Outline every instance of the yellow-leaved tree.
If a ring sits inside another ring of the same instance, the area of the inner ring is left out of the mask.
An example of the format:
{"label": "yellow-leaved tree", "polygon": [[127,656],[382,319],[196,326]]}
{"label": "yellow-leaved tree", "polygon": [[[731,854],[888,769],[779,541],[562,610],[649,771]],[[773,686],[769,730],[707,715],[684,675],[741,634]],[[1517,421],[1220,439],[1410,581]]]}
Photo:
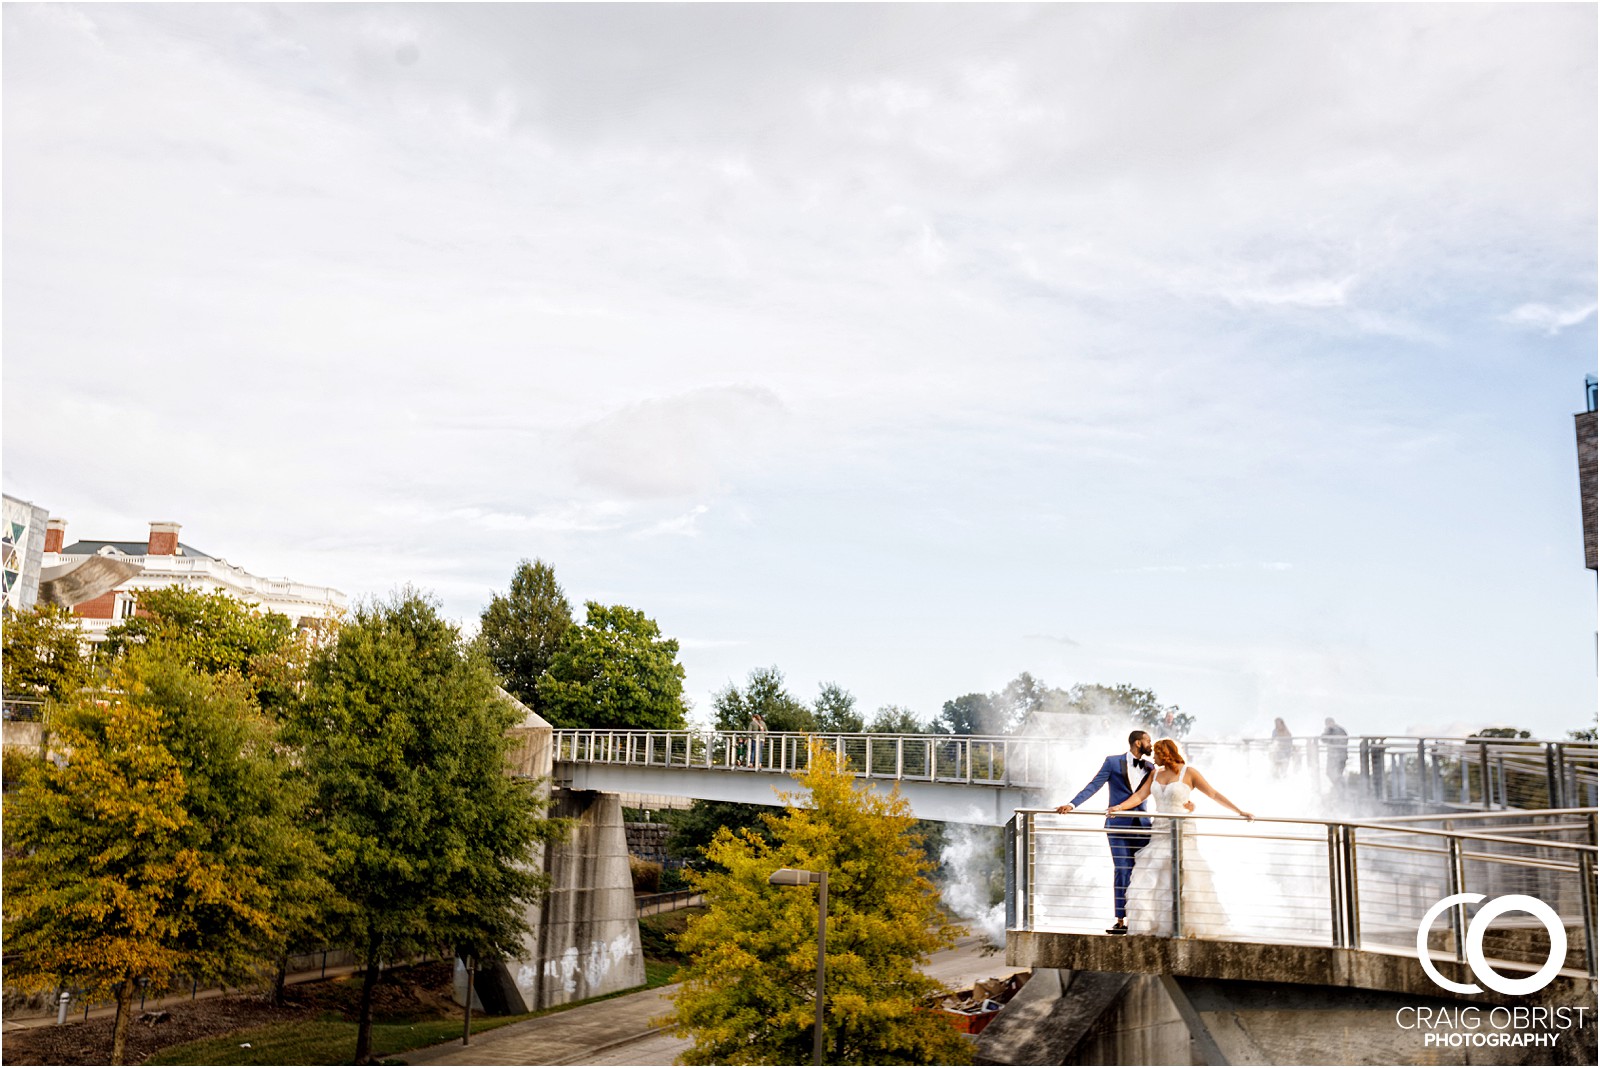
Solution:
{"label": "yellow-leaved tree", "polygon": [[949,947],[961,930],[944,918],[908,804],[902,797],[860,789],[831,753],[814,743],[807,771],[798,776],[807,793],[784,795],[785,811],[765,817],[772,843],[722,828],[704,854],[719,867],[690,877],[707,898],[708,912],[691,921],[678,944],[690,956],[671,1021],[677,1033],[695,1043],[680,1059],[687,1064],[801,1064],[812,1058],[818,914],[815,887],[769,886],[767,879],[779,867],[827,871],[829,884],[824,1030],[826,1058],[831,1064],[957,1064],[971,1061],[968,1044],[926,1001],[941,988],[917,970],[933,951]]}
{"label": "yellow-leaved tree", "polygon": [[121,658],[101,695],[80,694],[55,709],[51,760],[34,758],[21,766],[20,783],[4,797],[4,946],[7,981],[26,989],[84,988],[91,998],[111,995],[119,1006],[108,1063],[123,1063],[132,1004],[140,979],[157,992],[178,975],[236,983],[258,976],[277,951],[283,920],[319,889],[317,848],[301,826],[304,794],[290,777],[290,765],[242,678],[199,673],[165,648],[153,647]]}

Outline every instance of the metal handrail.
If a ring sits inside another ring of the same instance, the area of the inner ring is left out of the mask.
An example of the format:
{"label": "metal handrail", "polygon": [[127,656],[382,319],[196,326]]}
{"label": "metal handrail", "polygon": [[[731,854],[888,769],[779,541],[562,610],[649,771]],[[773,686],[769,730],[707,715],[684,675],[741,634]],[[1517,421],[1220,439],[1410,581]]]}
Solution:
{"label": "metal handrail", "polygon": [[[1055,808],[1022,808],[1015,810],[1018,815],[1033,815],[1074,816],[1082,814],[1125,817],[1138,816],[1143,818],[1220,821],[1234,823],[1283,823],[1325,826],[1333,824],[1355,828],[1394,832],[1396,829],[1381,822],[1366,820],[1328,820],[1311,817],[1259,816],[1252,822],[1240,816],[1182,812],[1178,813],[1155,813],[1137,810],[1124,810],[1114,813],[1104,809],[1075,808],[1069,814],[1059,813]],[[1533,841],[1529,839],[1439,828],[1420,828],[1403,833],[1469,840],[1499,842],[1518,845],[1568,849],[1591,853],[1600,852],[1596,845],[1559,841]],[[1545,814],[1534,810],[1520,810],[1516,815]],[[1580,810],[1592,816],[1600,816],[1600,809]]]}

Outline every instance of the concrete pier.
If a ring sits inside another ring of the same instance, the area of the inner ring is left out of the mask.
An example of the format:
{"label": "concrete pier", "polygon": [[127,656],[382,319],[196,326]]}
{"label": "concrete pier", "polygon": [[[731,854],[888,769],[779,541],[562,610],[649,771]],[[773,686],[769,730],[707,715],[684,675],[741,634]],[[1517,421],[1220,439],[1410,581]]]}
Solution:
{"label": "concrete pier", "polygon": [[[1590,1064],[1596,1063],[1595,984],[1581,975],[1561,974],[1536,996],[1514,998],[1487,992],[1469,997],[1452,996],[1432,983],[1413,956],[1327,947],[1014,931],[1008,933],[1007,962],[1034,965],[1034,977],[978,1039],[976,1063],[1026,1065],[1105,1064]],[[1539,1034],[1539,1045],[1441,1043],[1450,1036]],[[1560,1024],[1514,1026],[1509,1011],[1567,1010]],[[1440,970],[1450,976],[1459,966],[1440,961]],[[1452,1020],[1448,1028],[1421,1021]]]}

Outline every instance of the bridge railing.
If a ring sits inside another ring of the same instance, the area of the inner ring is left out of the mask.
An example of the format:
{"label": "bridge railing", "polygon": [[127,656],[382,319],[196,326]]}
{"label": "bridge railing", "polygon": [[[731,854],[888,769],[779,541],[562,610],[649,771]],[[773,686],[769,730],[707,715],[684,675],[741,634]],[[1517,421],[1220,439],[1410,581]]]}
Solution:
{"label": "bridge railing", "polygon": [[[1434,903],[1457,893],[1482,894],[1484,900],[1448,907],[1425,938],[1435,959],[1465,961],[1475,916],[1494,899],[1511,893],[1534,897],[1553,909],[1567,938],[1564,974],[1596,977],[1596,811],[1505,812],[1502,819],[1462,820],[1452,829],[1418,820],[1331,821],[1179,815],[1153,817],[1148,839],[1138,855],[1126,910],[1133,933],[1250,942],[1320,945],[1415,954],[1420,922]],[[1007,928],[1098,934],[1109,928],[1113,916],[1112,862],[1107,835],[1127,836],[1126,829],[1106,829],[1096,813],[1020,809],[1006,829]],[[1518,910],[1484,919],[1482,937],[1486,958],[1537,971],[1548,958],[1552,941],[1543,921]]]}
{"label": "bridge railing", "polygon": [[[1185,742],[1192,760],[1204,762],[1208,756],[1242,757],[1251,770],[1312,784],[1321,794],[1360,792],[1383,802],[1434,810],[1549,809],[1600,805],[1597,750],[1595,743],[1543,740],[1321,735],[1304,737]],[[842,756],[849,770],[868,777],[1025,788],[1060,787],[1082,772],[1082,741],[1011,735],[867,734],[721,731],[556,730],[555,760],[789,773],[804,769],[810,740],[817,739]]]}
{"label": "bridge railing", "polygon": [[841,734],[797,732],[705,731],[620,731],[579,729],[554,731],[554,760],[788,774],[806,769],[813,740],[841,757],[844,768],[863,777],[998,786],[1046,786],[1063,770],[1065,751],[1060,741],[1004,736],[960,736],[917,734]]}

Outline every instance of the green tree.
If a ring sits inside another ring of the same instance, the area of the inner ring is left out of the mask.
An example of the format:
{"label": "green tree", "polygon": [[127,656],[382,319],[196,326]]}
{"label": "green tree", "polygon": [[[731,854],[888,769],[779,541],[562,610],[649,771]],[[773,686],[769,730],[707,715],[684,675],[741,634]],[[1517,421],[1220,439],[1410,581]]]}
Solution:
{"label": "green tree", "polygon": [[997,733],[1003,721],[1003,714],[995,707],[991,696],[981,693],[969,693],[945,702],[939,715],[932,726],[937,732],[964,735]]}
{"label": "green tree", "polygon": [[29,699],[65,699],[84,686],[89,676],[87,663],[82,653],[83,632],[71,610],[49,603],[41,603],[29,611],[6,611],[0,624],[3,646],[0,656],[0,666],[3,670],[3,690],[7,697]]}
{"label": "green tree", "polygon": [[731,682],[713,696],[714,723],[718,730],[746,730],[754,713],[761,712],[769,731],[796,732],[814,731],[818,729],[817,715],[809,707],[786,691],[784,676],[776,666],[751,670],[743,692]]}
{"label": "green tree", "polygon": [[573,629],[538,684],[543,716],[556,727],[684,729],[687,709],[682,690],[684,672],[677,660],[678,642],[662,637],[658,625],[640,611],[620,605],[608,606],[586,601],[586,623]]}
{"label": "green tree", "polygon": [[332,879],[349,901],[334,929],[364,961],[355,1060],[365,1064],[371,1053],[372,996],[382,962],[452,945],[469,945],[480,959],[518,952],[526,907],[541,892],[542,880],[525,866],[536,844],[549,839],[558,828],[541,817],[541,804],[530,784],[507,776],[508,730],[518,722],[514,706],[495,697],[495,679],[480,651],[467,647],[429,599],[408,590],[388,602],[361,607],[312,663],[309,693],[289,725],[313,785],[315,822],[332,858]]}
{"label": "green tree", "polygon": [[[1194,717],[1180,712],[1176,704],[1164,706],[1152,691],[1124,684],[1109,687],[1097,684],[1081,684],[1073,687],[1068,693],[1073,710],[1094,714],[1106,714],[1123,716],[1142,726],[1158,738],[1164,735],[1183,737],[1192,729]],[[1170,728],[1166,723],[1166,716],[1170,713],[1174,717]]]}
{"label": "green tree", "polygon": [[686,809],[664,811],[661,816],[671,829],[665,845],[669,855],[682,859],[689,868],[707,867],[706,851],[720,830],[726,828],[738,834],[750,833],[765,837],[764,816],[770,814],[771,806],[718,801],[696,800]]}
{"label": "green tree", "polygon": [[138,615],[108,629],[103,651],[114,660],[128,650],[160,642],[196,670],[211,675],[234,673],[247,681],[262,709],[280,716],[297,695],[311,647],[309,639],[302,640],[291,621],[282,614],[261,610],[221,591],[202,592],[181,587],[167,587],[138,594]]}
{"label": "green tree", "polygon": [[864,728],[864,720],[856,708],[856,698],[833,681],[822,685],[814,707],[814,716],[819,730],[832,733],[860,733]]}
{"label": "green tree", "polygon": [[895,705],[888,705],[877,710],[867,729],[874,733],[903,734],[925,733],[928,728],[910,709]]}
{"label": "green tree", "polygon": [[491,665],[499,674],[506,690],[543,717],[545,713],[537,686],[542,675],[551,666],[573,626],[571,607],[550,565],[541,560],[527,561],[520,561],[505,595],[496,594],[481,614],[479,637]]}
{"label": "green tree", "polygon": [[1520,740],[1521,739],[1529,739],[1533,736],[1529,730],[1512,727],[1492,727],[1481,729],[1468,737],[1471,738]]}
{"label": "green tree", "polygon": [[799,777],[810,796],[790,795],[784,814],[767,816],[771,839],[720,831],[707,853],[717,866],[690,878],[707,895],[708,911],[690,922],[679,945],[691,957],[674,1008],[675,1030],[695,1043],[681,1057],[685,1064],[802,1064],[811,1058],[818,912],[813,891],[768,885],[767,877],[781,866],[829,872],[825,1044],[832,1064],[967,1064],[971,1054],[960,1034],[923,1004],[940,986],[917,970],[933,952],[952,945],[959,929],[945,921],[905,799],[859,789],[823,747],[813,745],[809,770]]}
{"label": "green tree", "polygon": [[95,996],[112,995],[118,1006],[110,1061],[122,1064],[135,982],[143,976],[158,988],[180,973],[236,984],[253,976],[280,944],[284,911],[294,912],[318,892],[316,847],[300,825],[301,795],[268,722],[239,678],[203,675],[159,643],[121,659],[101,700],[78,697],[59,706],[54,728],[66,761],[32,761],[5,800],[4,935],[8,978],[37,991],[82,984]]}

